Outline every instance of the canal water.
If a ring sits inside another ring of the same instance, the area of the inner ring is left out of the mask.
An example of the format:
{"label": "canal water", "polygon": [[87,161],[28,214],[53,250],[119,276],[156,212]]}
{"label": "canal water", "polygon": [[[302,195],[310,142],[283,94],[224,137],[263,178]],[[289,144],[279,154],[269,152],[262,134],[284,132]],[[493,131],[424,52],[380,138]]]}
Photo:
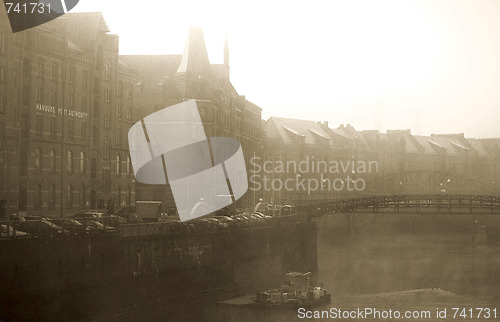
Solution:
{"label": "canal water", "polygon": [[[348,321],[382,321],[399,320],[386,315],[389,310],[403,314],[407,311],[422,316],[429,312],[431,318],[426,321],[487,321],[500,320],[500,245],[487,244],[483,236],[474,235],[473,221],[468,218],[458,221],[447,217],[417,216],[383,216],[357,215],[353,217],[324,217],[316,219],[318,230],[318,268],[317,279],[332,295],[332,303],[312,309],[331,313],[313,321],[332,320],[338,310],[356,311],[370,308],[378,310],[380,316],[358,316]],[[118,313],[105,319],[112,321],[305,321],[306,312],[273,309],[261,310],[251,308],[217,305],[210,297],[163,302]],[[441,314],[446,308],[446,318]],[[416,322],[425,318],[413,318]],[[496,307],[496,320],[493,312]],[[487,309],[480,312],[477,308]],[[487,310],[491,314],[486,317]],[[437,317],[439,309],[441,316]]]}

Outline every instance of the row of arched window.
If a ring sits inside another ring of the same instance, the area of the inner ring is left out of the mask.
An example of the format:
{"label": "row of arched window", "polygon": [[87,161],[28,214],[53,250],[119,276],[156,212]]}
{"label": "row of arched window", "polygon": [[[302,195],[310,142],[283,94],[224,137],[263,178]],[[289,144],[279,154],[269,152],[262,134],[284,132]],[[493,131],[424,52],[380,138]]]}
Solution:
{"label": "row of arched window", "polygon": [[[34,192],[34,209],[41,209],[46,206],[47,206],[49,210],[54,210],[56,206],[57,195],[56,190],[56,185],[52,184],[48,186],[48,195],[44,194],[43,187],[41,184],[36,184]],[[75,205],[76,200],[78,203],[79,208],[83,209],[89,207],[89,201],[87,197],[87,188],[85,184],[81,184],[79,188],[77,199],[75,200],[75,192],[72,184],[68,184],[66,187],[65,200],[65,205],[67,209],[72,209]],[[116,198],[116,204],[121,205],[125,204],[130,205],[132,201],[132,188],[129,186],[127,187],[126,196],[122,196],[122,191],[121,186],[117,185],[115,190]]]}
{"label": "row of arched window", "polygon": [[[36,76],[41,78],[45,77],[45,60],[41,59],[36,62]],[[52,62],[50,69],[50,79],[56,81],[58,80],[59,68],[59,64],[56,62]],[[77,72],[75,66],[68,67],[68,79],[70,85],[76,85],[76,78]],[[88,85],[88,72],[86,69],[82,71],[81,81],[80,85],[82,89],[86,89]],[[25,58],[23,62],[23,70],[27,78],[30,76],[31,70],[30,66],[31,62],[29,59]]]}
{"label": "row of arched window", "polygon": [[[126,156],[125,162],[123,162],[121,156],[117,153],[115,161],[116,168],[115,172],[118,176],[123,173],[127,175],[131,175],[132,173],[131,161],[130,156]],[[44,169],[43,164],[44,158],[41,148],[36,148],[35,153],[35,172],[42,172]],[[66,169],[68,173],[73,173],[75,170],[75,157],[73,151],[68,150],[66,156]],[[49,155],[49,165],[48,169],[50,173],[55,173],[57,168],[57,164],[56,157],[57,159],[56,151],[52,148]],[[86,173],[86,156],[85,152],[81,151],[79,155],[78,164],[78,168],[80,173]],[[123,165],[125,167],[123,170]]]}
{"label": "row of arched window", "polygon": [[[44,157],[42,153],[42,148],[36,148],[35,153],[35,172],[42,172],[44,169],[43,165]],[[49,165],[48,169],[50,173],[56,173],[57,162],[56,160],[57,156],[56,151],[52,148],[49,155]],[[67,153],[67,172],[72,173],[74,172],[74,153],[70,149]],[[85,152],[81,151],[79,157],[78,163],[80,173],[86,173],[86,157]]]}
{"label": "row of arched window", "polygon": [[[120,155],[118,154],[116,155],[115,164],[116,168],[115,169],[115,173],[118,175],[122,174],[123,170],[122,167],[122,163],[123,163]],[[126,175],[130,175],[132,174],[131,161],[130,156],[127,156],[126,160],[125,161],[125,167],[124,172]]]}

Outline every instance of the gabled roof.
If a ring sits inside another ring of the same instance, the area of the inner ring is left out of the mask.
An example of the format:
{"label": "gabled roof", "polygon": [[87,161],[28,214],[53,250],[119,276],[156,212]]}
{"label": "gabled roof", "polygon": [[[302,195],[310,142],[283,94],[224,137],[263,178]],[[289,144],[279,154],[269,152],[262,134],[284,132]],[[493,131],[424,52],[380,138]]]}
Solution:
{"label": "gabled roof", "polygon": [[441,153],[445,152],[445,149],[438,144],[439,143],[433,141],[430,137],[422,136],[413,136],[414,138],[421,148],[421,152],[425,154],[434,154]]}
{"label": "gabled roof", "polygon": [[210,71],[210,65],[205,43],[202,29],[198,28],[192,27],[189,34],[182,57],[182,59],[178,68],[177,73],[183,73],[197,75],[201,75],[205,74]]}
{"label": "gabled roof", "polygon": [[431,141],[435,142],[444,148],[449,155],[460,155],[471,152],[473,153],[477,153],[472,146],[468,143],[463,134],[441,134],[437,135],[435,134],[431,134]]}
{"label": "gabled roof", "polygon": [[325,141],[329,140],[329,136],[317,122],[313,121],[302,120],[272,117],[264,124],[264,129],[269,139],[277,139],[286,144],[295,144],[299,142],[309,145],[317,145],[324,144]]}
{"label": "gabled roof", "polygon": [[98,34],[104,33],[108,33],[110,29],[105,21],[101,12],[77,12],[75,13],[71,12],[64,15],[64,21],[68,30],[68,35],[72,42],[73,42],[79,47],[83,49],[91,47]]}
{"label": "gabled roof", "polygon": [[472,146],[475,151],[477,151],[479,157],[485,158],[489,157],[490,153],[490,152],[486,144],[485,140],[475,139],[467,139],[468,143]]}
{"label": "gabled roof", "polygon": [[120,55],[119,58],[121,63],[126,65],[138,72],[138,81],[144,89],[157,90],[159,84],[163,84],[175,75],[181,59],[181,55]]}
{"label": "gabled roof", "polygon": [[136,69],[140,71],[143,78],[150,78],[154,75],[170,76],[173,76],[176,72],[179,66],[182,56],[180,55],[120,55],[120,60],[124,63],[132,68]]}
{"label": "gabled roof", "polygon": [[389,138],[393,144],[403,144],[405,152],[410,153],[421,153],[423,150],[418,141],[415,139],[410,130],[387,130],[387,134]]}

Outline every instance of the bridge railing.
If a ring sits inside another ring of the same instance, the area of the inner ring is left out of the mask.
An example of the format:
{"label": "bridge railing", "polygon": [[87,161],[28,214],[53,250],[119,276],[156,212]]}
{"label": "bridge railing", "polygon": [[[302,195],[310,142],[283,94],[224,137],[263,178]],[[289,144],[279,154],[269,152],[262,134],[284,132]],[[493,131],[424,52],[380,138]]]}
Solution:
{"label": "bridge railing", "polygon": [[343,212],[366,211],[372,212],[391,211],[397,212],[406,210],[415,212],[466,213],[500,214],[500,196],[482,195],[448,194],[438,194],[434,195],[424,194],[406,194],[404,195],[369,196],[325,202],[313,206],[301,207],[297,207],[298,211],[312,215],[320,215],[330,213]]}

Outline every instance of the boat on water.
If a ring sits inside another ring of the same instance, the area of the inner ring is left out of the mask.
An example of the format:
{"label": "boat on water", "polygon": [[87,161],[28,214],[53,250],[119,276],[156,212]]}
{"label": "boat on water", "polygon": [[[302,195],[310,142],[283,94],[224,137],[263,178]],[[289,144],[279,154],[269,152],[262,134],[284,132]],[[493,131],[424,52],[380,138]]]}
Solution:
{"label": "boat on water", "polygon": [[331,299],[331,294],[321,286],[311,286],[310,281],[311,273],[290,272],[285,275],[285,283],[278,288],[271,289],[264,291],[257,291],[256,296],[245,296],[218,302],[220,304],[266,308],[291,308],[296,309],[301,307],[308,308],[322,304],[330,303]]}

